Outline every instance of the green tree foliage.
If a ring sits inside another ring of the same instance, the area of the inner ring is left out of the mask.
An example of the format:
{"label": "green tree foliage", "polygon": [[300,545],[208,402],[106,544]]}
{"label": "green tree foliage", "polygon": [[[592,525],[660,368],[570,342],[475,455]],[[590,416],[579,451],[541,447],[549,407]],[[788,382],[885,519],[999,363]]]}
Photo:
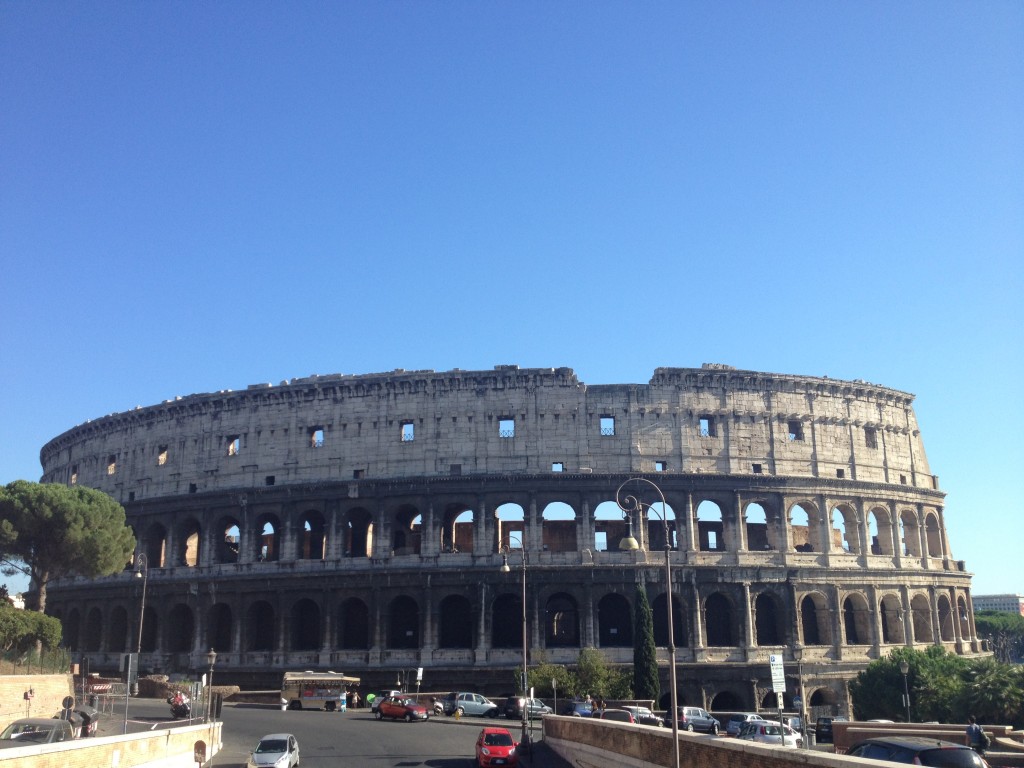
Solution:
{"label": "green tree foliage", "polygon": [[577,694],[588,694],[608,699],[632,699],[631,675],[628,670],[614,668],[608,665],[600,651],[593,648],[585,648],[580,651],[575,672],[577,680]]}
{"label": "green tree foliage", "polygon": [[63,635],[60,620],[32,611],[17,610],[4,602],[0,604],[0,652],[26,652],[37,646],[47,649],[53,649],[59,646]]}
{"label": "green tree foliage", "polygon": [[1006,663],[1016,662],[1024,659],[1024,616],[1001,611],[983,611],[975,614],[975,623],[979,637],[990,639],[996,659]]}
{"label": "green tree foliage", "polygon": [[964,723],[971,713],[982,723],[1024,726],[1024,668],[1003,663],[991,658],[969,659],[948,652],[940,646],[934,646],[924,651],[902,648],[896,649],[889,655],[873,662],[852,681],[849,687],[856,719],[884,718],[902,722],[907,717],[902,701],[903,679],[898,665],[904,660],[909,663],[908,684],[911,701],[911,718],[916,721],[934,721],[950,723]]}
{"label": "green tree foliage", "polygon": [[578,695],[578,683],[575,677],[566,667],[544,662],[528,671],[529,685],[535,689],[535,694],[539,697],[552,697],[556,691],[552,686],[552,680],[556,682],[558,697],[569,697]]}
{"label": "green tree foliage", "polygon": [[47,584],[54,579],[75,574],[93,578],[119,572],[128,563],[135,546],[135,538],[127,524],[123,507],[106,494],[92,489],[51,484],[40,484],[19,480],[0,488],[0,561],[8,572],[19,570],[31,576],[37,597],[37,611],[45,611]]}
{"label": "green tree foliage", "polygon": [[657,700],[660,693],[660,677],[657,662],[657,655],[653,627],[653,614],[644,588],[638,587],[636,597],[636,608],[635,612],[633,670],[633,690],[637,698],[643,700]]}

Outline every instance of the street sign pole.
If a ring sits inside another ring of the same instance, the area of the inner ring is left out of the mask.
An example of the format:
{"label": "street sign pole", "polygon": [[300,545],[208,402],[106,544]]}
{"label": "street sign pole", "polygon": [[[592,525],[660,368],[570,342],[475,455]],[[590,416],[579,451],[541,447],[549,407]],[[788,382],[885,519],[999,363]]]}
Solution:
{"label": "street sign pole", "polygon": [[780,736],[784,745],[785,743],[785,727],[783,717],[783,712],[784,704],[783,697],[785,690],[785,678],[783,658],[782,654],[773,654],[769,656],[773,689],[776,694],[778,709],[780,729]]}

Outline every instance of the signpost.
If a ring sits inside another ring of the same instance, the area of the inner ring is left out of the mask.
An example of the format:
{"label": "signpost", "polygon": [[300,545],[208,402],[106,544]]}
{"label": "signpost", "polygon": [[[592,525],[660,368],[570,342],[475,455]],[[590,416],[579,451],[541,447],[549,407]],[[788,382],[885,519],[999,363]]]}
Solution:
{"label": "signpost", "polygon": [[783,697],[785,690],[785,678],[783,658],[782,654],[773,654],[769,656],[773,690],[776,694],[779,714],[780,732],[783,745],[785,742],[785,728],[783,718],[783,712],[784,704]]}

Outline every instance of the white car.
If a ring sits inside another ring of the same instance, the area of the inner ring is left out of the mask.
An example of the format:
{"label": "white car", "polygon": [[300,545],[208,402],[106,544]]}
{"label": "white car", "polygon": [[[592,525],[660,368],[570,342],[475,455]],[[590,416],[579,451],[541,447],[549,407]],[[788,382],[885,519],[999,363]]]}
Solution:
{"label": "white car", "polygon": [[[800,735],[787,725],[781,726],[770,721],[748,721],[742,725],[738,738],[762,743],[775,744],[783,744],[788,747],[798,747],[802,746],[803,741]],[[784,738],[780,733],[780,726],[784,731]]]}
{"label": "white car", "polygon": [[299,765],[299,746],[294,735],[286,733],[276,733],[262,737],[255,750],[251,753],[247,762],[247,768],[294,768]]}

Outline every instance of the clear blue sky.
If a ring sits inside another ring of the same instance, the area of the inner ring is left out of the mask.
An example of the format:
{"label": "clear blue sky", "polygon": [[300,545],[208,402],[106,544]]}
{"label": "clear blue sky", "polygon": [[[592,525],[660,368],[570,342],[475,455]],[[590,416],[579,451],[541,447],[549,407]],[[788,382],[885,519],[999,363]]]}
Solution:
{"label": "clear blue sky", "polygon": [[1024,254],[1024,2],[304,2],[2,2],[0,6],[0,482],[40,478],[38,451],[47,440],[88,419],[184,395],[315,374],[491,367],[496,364],[572,367],[588,383],[646,382],[656,367],[718,362],[756,370],[867,380],[914,393],[931,468],[941,478],[953,553],[976,572],[975,592],[1024,592],[1019,492],[1022,473],[1022,258]]}

